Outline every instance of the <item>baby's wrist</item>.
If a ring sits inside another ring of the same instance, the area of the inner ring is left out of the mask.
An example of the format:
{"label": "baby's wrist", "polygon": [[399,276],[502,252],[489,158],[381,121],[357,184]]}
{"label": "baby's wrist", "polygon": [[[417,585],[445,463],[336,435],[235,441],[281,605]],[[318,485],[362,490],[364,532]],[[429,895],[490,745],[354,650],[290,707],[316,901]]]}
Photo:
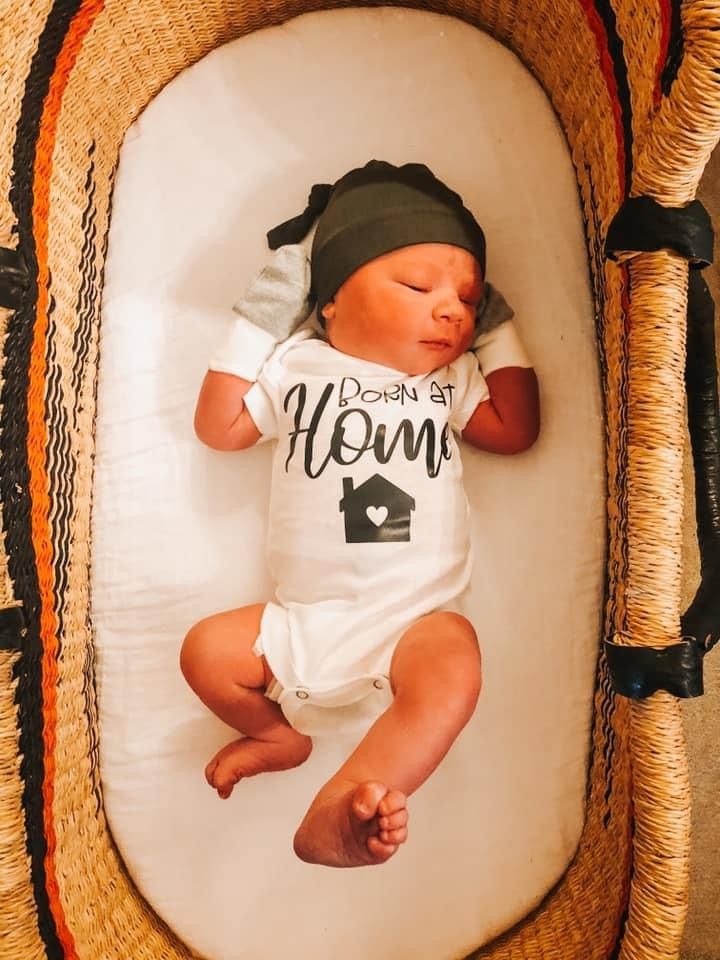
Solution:
{"label": "baby's wrist", "polygon": [[472,344],[471,349],[477,358],[482,373],[486,377],[495,370],[505,367],[520,367],[529,368],[533,365],[523,344],[516,326],[512,319],[507,319],[492,329],[479,335]]}
{"label": "baby's wrist", "polygon": [[277,338],[266,330],[260,328],[243,316],[236,316],[226,337],[218,346],[209,359],[208,367],[211,371],[231,374],[249,381],[256,381],[261,369],[274,350],[278,342]]}

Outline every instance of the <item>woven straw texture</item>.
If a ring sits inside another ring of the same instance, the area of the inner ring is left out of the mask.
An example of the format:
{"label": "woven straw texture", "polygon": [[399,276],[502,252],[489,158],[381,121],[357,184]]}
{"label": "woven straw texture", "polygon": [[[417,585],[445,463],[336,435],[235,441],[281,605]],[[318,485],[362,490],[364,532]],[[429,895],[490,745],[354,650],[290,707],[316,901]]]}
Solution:
{"label": "woven straw texture", "polygon": [[[343,5],[313,0],[4,0],[0,8],[0,98],[0,246],[22,254],[28,281],[9,309],[0,310],[4,348],[0,429],[2,525],[0,604],[21,607],[26,626],[0,641],[0,959],[136,960],[190,957],[189,952],[159,920],[132,884],[106,829],[100,785],[92,635],[89,613],[90,509],[100,296],[114,170],[123,134],[147,103],[176,73],[227,40],[311,10]],[[683,388],[687,263],[674,253],[628,253],[621,265],[605,260],[604,241],[609,223],[626,195],[646,194],[671,207],[690,201],[720,129],[720,7],[706,0],[455,0],[411,5],[460,17],[512,48],[548,92],[565,131],[578,177],[596,305],[598,347],[606,405],[608,509],[607,593],[604,639],[661,646],[679,640],[684,409]],[[565,876],[534,914],[473,956],[513,960],[548,958],[663,960],[677,956],[687,904],[689,821],[687,771],[678,704],[666,693],[632,704],[612,695],[603,660],[599,661],[585,827],[579,849]]]}

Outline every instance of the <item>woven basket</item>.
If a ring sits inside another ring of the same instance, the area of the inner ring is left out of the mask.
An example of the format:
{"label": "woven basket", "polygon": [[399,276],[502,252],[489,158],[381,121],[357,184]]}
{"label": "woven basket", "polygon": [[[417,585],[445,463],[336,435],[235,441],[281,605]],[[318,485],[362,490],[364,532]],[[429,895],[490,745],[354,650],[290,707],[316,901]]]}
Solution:
{"label": "woven basket", "polygon": [[[123,134],[154,95],[176,74],[223,42],[311,10],[344,5],[308,0],[6,0],[0,20],[0,98],[0,293],[4,348],[0,450],[3,545],[0,555],[0,952],[1,960],[186,958],[191,953],[158,918],[133,885],[108,833],[100,787],[92,631],[89,615],[90,518],[100,297],[114,173]],[[677,643],[680,635],[680,570],[687,261],[671,251],[627,252],[619,264],[605,259],[607,227],[626,196],[646,195],[671,208],[689,203],[720,129],[720,8],[708,0],[455,0],[411,5],[458,16],[514,50],[548,92],[567,137],[578,177],[593,281],[607,429],[608,542],[604,639],[659,646]],[[474,956],[491,958],[676,958],[687,902],[689,811],[688,784],[678,704],[667,692],[633,702],[614,695],[600,656],[584,831],[576,856],[562,880],[533,914]]]}

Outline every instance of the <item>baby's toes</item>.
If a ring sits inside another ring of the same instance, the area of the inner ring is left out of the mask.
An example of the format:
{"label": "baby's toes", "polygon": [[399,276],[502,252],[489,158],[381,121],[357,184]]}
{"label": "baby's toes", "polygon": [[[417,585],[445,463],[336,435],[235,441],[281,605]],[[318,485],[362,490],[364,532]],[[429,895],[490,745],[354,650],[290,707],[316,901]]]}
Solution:
{"label": "baby's toes", "polygon": [[355,790],[352,799],[352,811],[359,820],[364,821],[369,821],[378,813],[381,800],[387,795],[386,787],[382,783],[375,781],[366,781],[359,784]]}
{"label": "baby's toes", "polygon": [[384,843],[380,838],[381,837],[372,835],[367,838],[366,845],[368,850],[373,857],[379,862],[388,860],[396,852],[398,848],[397,844]]}
{"label": "baby's toes", "polygon": [[383,815],[382,810],[385,799],[381,802],[379,809],[378,826],[379,830],[378,837],[383,843],[396,846],[406,842],[408,834],[407,826],[408,820],[408,810],[404,805],[397,809],[397,804],[400,798],[405,802],[405,796],[398,791],[392,791],[396,796],[391,796],[387,804],[395,808],[392,812]]}
{"label": "baby's toes", "polygon": [[215,758],[206,765],[204,773],[207,783],[214,788],[216,785],[215,778],[218,762]]}
{"label": "baby's toes", "polygon": [[380,817],[390,816],[406,809],[407,799],[406,795],[402,792],[396,789],[391,789],[383,796],[378,805],[378,813]]}
{"label": "baby's toes", "polygon": [[397,846],[403,843],[407,840],[408,832],[406,826],[391,830],[386,830],[382,829],[379,831],[378,838],[381,842],[388,845]]}
{"label": "baby's toes", "polygon": [[378,819],[378,826],[381,831],[389,831],[401,828],[406,827],[408,822],[408,811],[406,807],[400,810],[386,816],[381,815]]}
{"label": "baby's toes", "polygon": [[216,772],[212,786],[213,785],[221,799],[227,799],[231,794],[238,778],[233,771]]}

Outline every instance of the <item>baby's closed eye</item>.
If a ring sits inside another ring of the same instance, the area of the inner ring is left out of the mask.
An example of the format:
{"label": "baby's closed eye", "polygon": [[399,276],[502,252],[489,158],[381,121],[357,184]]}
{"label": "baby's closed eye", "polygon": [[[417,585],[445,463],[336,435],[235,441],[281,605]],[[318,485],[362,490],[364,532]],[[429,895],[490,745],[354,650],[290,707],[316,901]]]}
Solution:
{"label": "baby's closed eye", "polygon": [[398,282],[403,286],[417,292],[425,293],[429,292],[431,288],[429,284],[425,284],[418,282],[404,280],[400,280],[396,282]]}

